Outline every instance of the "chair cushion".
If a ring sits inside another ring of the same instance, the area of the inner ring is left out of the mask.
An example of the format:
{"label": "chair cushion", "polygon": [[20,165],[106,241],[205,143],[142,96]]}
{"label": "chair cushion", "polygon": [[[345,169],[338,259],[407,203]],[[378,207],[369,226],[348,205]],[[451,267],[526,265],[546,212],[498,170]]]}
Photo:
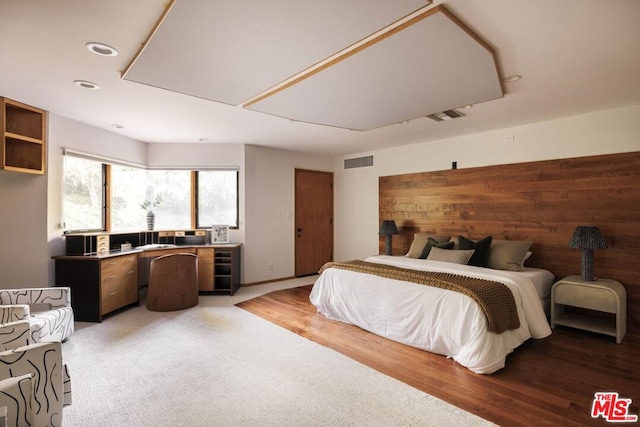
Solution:
{"label": "chair cushion", "polygon": [[31,325],[31,334],[33,342],[44,342],[65,341],[74,332],[74,326],[73,311],[71,307],[55,309],[39,312],[32,312],[30,321]]}

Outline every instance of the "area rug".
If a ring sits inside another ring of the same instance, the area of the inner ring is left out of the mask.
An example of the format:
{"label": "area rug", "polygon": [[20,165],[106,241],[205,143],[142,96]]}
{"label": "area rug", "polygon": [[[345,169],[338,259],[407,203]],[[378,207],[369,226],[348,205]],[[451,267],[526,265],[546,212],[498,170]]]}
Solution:
{"label": "area rug", "polygon": [[[64,409],[64,426],[329,426],[484,426],[490,423],[368,367],[335,351],[315,343],[235,306],[235,304],[271,291],[274,287],[260,285],[240,289],[234,296],[201,296],[198,306],[185,310],[167,313],[149,312],[143,305],[126,309],[106,317],[102,323],[76,323],[76,331],[63,346],[63,357],[71,372],[73,404]],[[278,286],[297,286],[298,282]]]}

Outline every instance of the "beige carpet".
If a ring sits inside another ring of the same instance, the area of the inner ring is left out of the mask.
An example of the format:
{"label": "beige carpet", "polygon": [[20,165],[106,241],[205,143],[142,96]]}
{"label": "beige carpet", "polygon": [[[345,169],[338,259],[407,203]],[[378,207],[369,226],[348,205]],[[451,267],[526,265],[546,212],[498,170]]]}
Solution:
{"label": "beige carpet", "polygon": [[199,305],[188,310],[166,313],[149,312],[144,306],[131,308],[106,318],[102,324],[77,322],[75,334],[63,346],[63,356],[72,376],[73,405],[64,408],[64,426],[423,426],[483,426],[492,424],[341,355],[238,308],[232,304],[275,290],[308,284],[310,278],[242,288],[234,296],[201,296]]}

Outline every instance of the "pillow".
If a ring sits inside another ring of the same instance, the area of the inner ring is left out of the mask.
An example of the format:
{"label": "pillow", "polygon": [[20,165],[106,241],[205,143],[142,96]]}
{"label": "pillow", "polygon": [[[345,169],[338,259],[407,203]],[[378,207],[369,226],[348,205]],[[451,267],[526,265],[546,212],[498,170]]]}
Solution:
{"label": "pillow", "polygon": [[489,262],[489,257],[492,240],[492,236],[488,236],[475,242],[462,236],[458,236],[459,250],[465,250],[472,249],[475,251],[468,263],[468,265],[483,267],[487,267]]}
{"label": "pillow", "polygon": [[443,249],[452,249],[454,245],[453,242],[443,242],[441,243],[430,237],[429,237],[425,246],[419,258],[422,259],[426,259],[430,252],[433,246],[434,247],[435,247]]}
{"label": "pillow", "polygon": [[425,233],[414,233],[414,238],[409,250],[406,255],[406,257],[413,258],[419,258],[423,252],[423,251],[430,237],[438,242],[446,242],[449,240],[449,236],[437,235],[432,235]]}
{"label": "pillow", "polygon": [[427,260],[439,261],[453,263],[462,264],[466,265],[473,254],[475,250],[449,250],[443,249],[433,246],[427,258]]}
{"label": "pillow", "polygon": [[457,250],[461,249],[460,248],[459,243],[459,238],[462,236],[453,236],[455,237],[450,237],[452,238],[448,241],[454,243],[454,245],[452,249]]}
{"label": "pillow", "polygon": [[488,267],[492,269],[514,271],[523,271],[523,263],[526,255],[532,243],[531,241],[518,241],[500,240],[494,239],[491,244]]}

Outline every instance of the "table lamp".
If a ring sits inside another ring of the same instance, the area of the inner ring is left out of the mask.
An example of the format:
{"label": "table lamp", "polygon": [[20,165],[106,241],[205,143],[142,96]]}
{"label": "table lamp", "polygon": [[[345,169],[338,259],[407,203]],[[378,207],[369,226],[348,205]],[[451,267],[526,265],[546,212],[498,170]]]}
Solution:
{"label": "table lamp", "polygon": [[581,270],[582,281],[594,281],[594,249],[603,249],[607,248],[606,242],[600,231],[599,227],[593,226],[577,226],[571,239],[569,242],[569,247],[582,249]]}
{"label": "table lamp", "polygon": [[383,220],[379,230],[379,234],[385,236],[385,255],[392,255],[392,235],[400,233],[396,225],[394,220]]}

